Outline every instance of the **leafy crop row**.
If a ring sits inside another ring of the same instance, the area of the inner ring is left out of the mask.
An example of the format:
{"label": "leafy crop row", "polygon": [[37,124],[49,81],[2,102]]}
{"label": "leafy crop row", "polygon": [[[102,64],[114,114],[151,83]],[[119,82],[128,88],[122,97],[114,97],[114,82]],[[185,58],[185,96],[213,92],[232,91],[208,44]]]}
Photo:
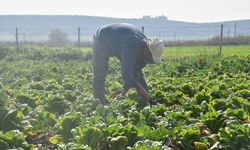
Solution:
{"label": "leafy crop row", "polygon": [[0,50],[4,55],[0,59],[0,149],[87,149],[124,150],[122,149],[141,150],[148,149],[153,150],[170,149],[179,150],[226,149],[224,150],[250,149],[250,89],[249,70],[250,56],[233,56],[220,58],[210,55],[201,55],[196,57],[184,58],[171,63],[167,58],[162,65],[149,65],[144,70],[151,94],[157,105],[145,105],[136,94],[135,90],[130,91],[126,99],[121,101],[114,100],[114,93],[122,88],[119,63],[115,58],[111,60],[109,73],[106,83],[107,87],[106,91],[109,104],[101,105],[92,96],[91,87],[92,80],[91,53],[74,49],[54,49],[34,47],[26,48],[18,52],[9,47],[0,49]]}

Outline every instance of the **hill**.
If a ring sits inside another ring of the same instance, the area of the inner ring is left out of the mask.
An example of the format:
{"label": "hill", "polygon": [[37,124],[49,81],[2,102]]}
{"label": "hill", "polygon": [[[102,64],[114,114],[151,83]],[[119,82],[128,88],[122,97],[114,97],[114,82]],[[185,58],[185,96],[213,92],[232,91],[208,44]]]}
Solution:
{"label": "hill", "polygon": [[97,28],[105,24],[115,23],[122,22],[130,23],[140,27],[144,26],[145,34],[150,37],[159,36],[164,39],[169,40],[173,40],[186,39],[190,40],[197,39],[204,39],[212,37],[220,34],[220,24],[224,24],[224,32],[225,36],[235,36],[235,25],[236,29],[237,35],[250,35],[250,20],[239,20],[222,22],[206,23],[198,23],[188,22],[169,20],[165,16],[161,16],[153,18],[148,16],[141,18],[134,19],[112,18],[105,17],[83,16],[59,16],[37,15],[0,15],[0,41],[14,40],[15,28],[19,28],[19,34],[22,35],[22,39],[27,40],[46,40],[49,32],[53,29],[59,29],[67,33],[72,41],[77,39],[77,28],[80,27],[81,29],[81,39],[90,39],[95,32]]}

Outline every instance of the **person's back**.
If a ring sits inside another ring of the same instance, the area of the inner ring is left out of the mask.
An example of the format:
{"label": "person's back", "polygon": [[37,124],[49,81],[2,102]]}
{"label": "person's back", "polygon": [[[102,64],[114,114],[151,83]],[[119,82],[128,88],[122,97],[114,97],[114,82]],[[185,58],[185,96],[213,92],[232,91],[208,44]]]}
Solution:
{"label": "person's back", "polygon": [[148,40],[147,38],[137,27],[130,24],[123,23],[119,23],[117,24],[111,24],[103,26],[97,30],[96,34],[95,35],[96,40],[97,40],[101,41],[106,48],[108,52],[120,58],[122,53],[123,47],[122,48],[124,42],[129,43],[139,48],[135,49],[135,50],[139,50],[143,47],[145,47],[146,43]]}

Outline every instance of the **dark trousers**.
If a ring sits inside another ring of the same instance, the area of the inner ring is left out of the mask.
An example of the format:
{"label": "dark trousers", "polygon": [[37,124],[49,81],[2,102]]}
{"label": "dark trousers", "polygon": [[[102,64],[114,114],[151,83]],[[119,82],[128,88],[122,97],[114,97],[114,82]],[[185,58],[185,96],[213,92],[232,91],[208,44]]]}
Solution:
{"label": "dark trousers", "polygon": [[[98,39],[94,39],[94,42],[92,50],[93,52],[93,58],[92,60],[94,76],[93,81],[93,93],[94,97],[98,99],[103,103],[104,103],[105,99],[105,78],[107,74],[108,70],[108,65],[109,59],[111,56],[112,55],[110,50],[99,40]],[[148,88],[142,72],[142,67],[138,66],[140,65],[136,65],[135,64],[133,73],[138,83],[139,82],[148,92]],[[124,59],[126,58],[122,58],[120,59]],[[123,86],[126,86],[126,82],[125,85]]]}
{"label": "dark trousers", "polygon": [[98,99],[102,102],[104,102],[105,98],[104,96],[105,94],[105,79],[108,69],[108,63],[110,55],[110,53],[103,43],[97,39],[94,39],[93,47],[92,50],[93,58],[92,60],[94,76],[93,81],[93,93],[94,97]]}

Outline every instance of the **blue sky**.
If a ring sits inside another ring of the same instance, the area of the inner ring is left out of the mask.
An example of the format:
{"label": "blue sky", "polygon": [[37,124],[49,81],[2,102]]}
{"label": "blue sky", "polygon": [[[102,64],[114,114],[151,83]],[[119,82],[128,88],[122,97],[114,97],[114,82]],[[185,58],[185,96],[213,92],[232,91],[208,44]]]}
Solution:
{"label": "blue sky", "polygon": [[223,21],[245,19],[250,19],[250,0],[86,0],[20,0],[0,0],[0,15],[15,14],[28,14],[51,15],[77,15],[100,16],[112,17],[121,18],[140,18],[145,15],[149,15],[154,17],[162,15],[166,16],[171,20],[175,20],[195,22],[210,22]]}

